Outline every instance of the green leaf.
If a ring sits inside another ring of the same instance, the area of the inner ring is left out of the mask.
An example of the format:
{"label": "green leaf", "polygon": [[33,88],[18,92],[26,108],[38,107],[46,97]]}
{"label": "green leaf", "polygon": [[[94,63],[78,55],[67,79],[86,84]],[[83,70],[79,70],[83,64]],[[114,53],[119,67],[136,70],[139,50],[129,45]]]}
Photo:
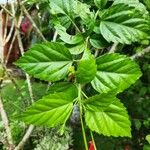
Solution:
{"label": "green leaf", "polygon": [[[91,130],[96,132],[105,136],[113,136],[117,137],[119,136],[124,137],[122,136],[131,137],[131,127],[130,129],[131,124],[129,120],[129,118],[126,109],[120,101],[116,98],[111,97],[116,100],[111,104],[112,100],[110,98],[110,105],[106,108],[104,104],[104,110],[103,107],[104,100],[103,99],[101,103],[101,99],[96,99],[97,102],[93,103],[90,103],[93,105],[91,105],[85,108],[85,119],[86,123]],[[89,107],[91,108],[89,109],[88,107]],[[109,101],[108,99],[107,101]]]}
{"label": "green leaf", "polygon": [[78,91],[76,87],[73,83],[69,82],[57,82],[59,83],[55,83],[50,86],[49,89],[48,93],[56,93],[61,92],[72,91],[73,93],[77,95],[78,92],[76,91]]}
{"label": "green leaf", "polygon": [[94,12],[90,11],[90,7],[92,6],[85,4],[87,3],[84,3],[77,1],[77,4],[75,10],[74,8],[74,13],[81,18],[83,24],[84,24],[90,29],[94,28],[95,22],[94,16],[95,16]]}
{"label": "green leaf", "polygon": [[130,44],[133,42],[139,41],[142,39],[148,38],[146,32],[149,31],[149,27],[147,22],[145,18],[141,15],[140,11],[137,10],[132,7],[130,7],[127,5],[122,4],[118,4],[116,5],[115,5],[106,10],[101,16],[100,29],[101,33],[105,39],[109,42],[120,43],[126,44]]}
{"label": "green leaf", "polygon": [[20,67],[25,71],[36,78],[43,80],[50,81],[57,81],[62,79],[66,77],[72,64],[72,56],[69,51],[65,46],[58,43],[55,43],[48,42],[41,44],[37,44],[33,46],[30,50],[26,52],[24,56],[19,59],[16,63],[16,65]]}
{"label": "green leaf", "polygon": [[69,44],[77,44],[83,42],[83,38],[81,34],[74,35],[70,35],[66,32],[66,28],[60,25],[56,25],[55,28],[57,32],[60,36],[60,39],[66,43]]}
{"label": "green leaf", "polygon": [[107,3],[108,0],[94,0],[95,5],[100,9],[103,9]]}
{"label": "green leaf", "polygon": [[150,145],[150,135],[148,135],[147,134],[146,139]]}
{"label": "green leaf", "polygon": [[113,103],[116,99],[115,94],[116,96],[116,92],[114,90],[112,93],[112,91],[108,93],[104,93],[90,97],[91,98],[86,99],[86,101],[84,101],[84,105],[87,107],[85,108],[91,111],[96,111],[94,112],[99,111],[103,111],[108,108],[109,105]]}
{"label": "green leaf", "polygon": [[135,8],[136,9],[137,9],[143,13],[144,14],[148,14],[148,11],[147,11],[145,6],[140,2],[138,1],[140,0],[114,0],[113,6],[114,5],[122,3],[126,4]]}
{"label": "green leaf", "polygon": [[124,55],[114,54],[106,54],[102,56],[101,56],[96,59],[97,68],[97,72],[95,77],[93,81],[91,82],[94,89],[101,93],[108,93],[106,92],[113,90],[111,89],[116,89],[117,92],[121,92],[135,82],[141,76],[141,72],[138,65],[132,60]]}
{"label": "green leaf", "polygon": [[51,0],[50,3],[51,10],[53,14],[63,14],[69,17],[69,18],[73,18],[74,16],[74,9],[76,8],[77,4],[78,3],[74,0]]}
{"label": "green leaf", "polygon": [[36,102],[29,108],[20,116],[20,119],[29,124],[40,125],[48,126],[49,127],[53,127],[58,125],[65,124],[71,113],[73,108],[73,101],[76,97],[72,91],[72,93],[68,92],[63,92],[61,93],[51,94],[44,97],[40,100]]}
{"label": "green leaf", "polygon": [[150,150],[150,145],[144,145],[143,150]]}
{"label": "green leaf", "polygon": [[80,83],[87,83],[93,80],[96,74],[97,68],[94,57],[90,52],[89,50],[85,50],[85,51],[81,60],[80,60],[76,74],[77,81]]}
{"label": "green leaf", "polygon": [[85,43],[80,43],[80,44],[70,47],[68,47],[69,50],[71,54],[76,55],[80,54],[81,53],[85,50],[86,46]]}
{"label": "green leaf", "polygon": [[90,42],[93,47],[99,49],[101,49],[109,46],[109,43],[100,35],[95,34],[90,38]]}
{"label": "green leaf", "polygon": [[143,0],[143,1],[148,9],[149,11],[150,9],[150,1],[148,0]]}

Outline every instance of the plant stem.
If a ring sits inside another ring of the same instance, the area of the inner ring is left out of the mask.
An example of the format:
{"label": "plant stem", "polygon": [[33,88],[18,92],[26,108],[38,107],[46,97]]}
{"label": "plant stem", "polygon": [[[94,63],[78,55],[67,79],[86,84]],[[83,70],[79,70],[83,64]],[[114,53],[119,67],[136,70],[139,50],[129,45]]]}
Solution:
{"label": "plant stem", "polygon": [[94,144],[94,150],[97,150],[94,138],[93,133],[90,129],[90,132],[93,144]]}
{"label": "plant stem", "polygon": [[131,59],[136,59],[144,56],[145,54],[150,53],[150,46],[148,46],[148,47],[144,49],[140,52],[136,53],[135,55],[131,56]]}
{"label": "plant stem", "polygon": [[110,53],[114,53],[117,49],[118,43],[114,43],[111,48],[109,52]]}
{"label": "plant stem", "polygon": [[88,146],[86,136],[84,125],[82,115],[83,113],[82,108],[83,110],[81,100],[81,95],[82,89],[81,91],[81,86],[79,83],[78,90],[78,97],[80,108],[80,118],[82,130],[83,137],[85,148],[85,150],[88,150]]}

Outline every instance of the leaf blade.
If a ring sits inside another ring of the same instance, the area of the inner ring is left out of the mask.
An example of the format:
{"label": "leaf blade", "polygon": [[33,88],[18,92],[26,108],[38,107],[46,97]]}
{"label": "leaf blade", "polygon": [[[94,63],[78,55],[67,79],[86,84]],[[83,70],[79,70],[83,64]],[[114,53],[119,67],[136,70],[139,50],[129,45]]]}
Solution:
{"label": "leaf blade", "polygon": [[94,89],[99,92],[102,93],[107,93],[108,91],[115,90],[119,93],[120,92],[127,88],[137,80],[141,75],[142,74],[138,65],[132,60],[124,55],[114,54],[106,54],[98,58],[97,59],[96,61],[97,65],[97,72],[95,77],[92,81],[91,83]]}
{"label": "leaf blade", "polygon": [[[85,114],[85,119],[86,123],[91,130],[96,132],[105,136],[112,136],[116,137],[120,136],[122,137],[126,136],[127,137],[131,137],[131,127],[130,129],[131,124],[129,120],[129,118],[126,110],[122,103],[117,99],[113,102],[113,103],[109,105],[107,109],[97,111],[93,111],[86,109]],[[101,103],[100,100],[99,103]]]}
{"label": "leaf blade", "polygon": [[40,125],[45,125],[51,127],[53,127],[59,125],[64,124],[69,117],[72,111],[73,107],[73,99],[77,96],[72,93],[68,92],[64,93],[65,92],[59,92],[61,93],[50,94],[44,97],[40,100],[36,102],[23,113],[19,118],[29,124]]}
{"label": "leaf blade", "polygon": [[41,44],[37,44],[32,47],[31,48],[30,50],[26,52],[24,56],[19,59],[15,64],[20,67],[25,71],[36,78],[47,81],[57,81],[62,79],[67,75],[72,64],[72,56],[69,51],[65,46],[58,43],[48,42]]}

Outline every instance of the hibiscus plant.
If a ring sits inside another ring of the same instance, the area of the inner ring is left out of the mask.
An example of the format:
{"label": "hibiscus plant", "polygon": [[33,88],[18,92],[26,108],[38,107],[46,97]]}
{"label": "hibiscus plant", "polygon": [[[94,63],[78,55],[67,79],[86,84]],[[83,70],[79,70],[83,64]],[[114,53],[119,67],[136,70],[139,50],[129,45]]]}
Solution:
{"label": "hibiscus plant", "polygon": [[51,127],[59,126],[62,132],[75,107],[79,107],[81,125],[85,144],[85,149],[88,150],[85,128],[86,125],[91,131],[92,140],[94,141],[92,132],[96,132],[105,136],[124,137],[131,137],[131,123],[126,109],[122,102],[117,98],[117,94],[122,92],[137,81],[142,75],[139,65],[135,62],[134,57],[124,55],[120,47],[134,43],[140,43],[148,39],[149,27],[149,14],[144,5],[137,0],[95,0],[89,3],[85,1],[71,0],[50,0],[49,2],[42,1],[48,5],[51,18],[50,22],[53,24],[54,36],[57,35],[57,40],[50,41],[34,44],[15,64],[31,76],[40,80],[49,82],[49,88],[47,94],[42,99],[38,100],[23,113],[19,117],[20,119],[29,124]]}

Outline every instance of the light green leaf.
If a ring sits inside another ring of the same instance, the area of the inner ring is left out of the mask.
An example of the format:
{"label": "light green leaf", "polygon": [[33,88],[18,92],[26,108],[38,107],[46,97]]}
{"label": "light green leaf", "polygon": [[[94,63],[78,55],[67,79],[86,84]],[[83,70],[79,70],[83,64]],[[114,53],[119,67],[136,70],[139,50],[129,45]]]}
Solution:
{"label": "light green leaf", "polygon": [[[96,132],[105,136],[112,136],[116,137],[120,136],[122,137],[126,136],[127,137],[131,137],[131,127],[130,129],[131,124],[129,120],[129,117],[127,113],[126,109],[120,101],[116,98],[116,99],[112,97],[114,99],[115,99],[113,103],[109,105],[107,109],[106,109],[104,104],[104,110],[103,108],[103,100],[99,99],[95,104],[95,105],[91,103],[92,105],[88,104],[91,105],[87,107],[85,111],[85,119],[86,123],[91,130]],[[94,109],[96,108],[97,108],[95,112]],[[110,101],[111,102],[112,102],[111,98]],[[88,107],[90,107],[90,109],[89,109]],[[92,107],[93,110],[91,110]],[[99,112],[98,110],[99,108]]]}
{"label": "light green leaf", "polygon": [[68,47],[69,50],[71,54],[76,55],[80,54],[81,53],[85,50],[86,46],[85,43],[83,43],[70,47]]}
{"label": "light green leaf", "polygon": [[69,17],[69,18],[73,18],[74,16],[74,10],[77,6],[77,2],[74,0],[51,0],[50,3],[50,5],[52,13],[57,14],[63,14]]}
{"label": "light green leaf", "polygon": [[148,135],[147,134],[146,139],[150,145],[150,135]]}
{"label": "light green leaf", "polygon": [[95,77],[93,81],[91,82],[94,89],[101,93],[105,93],[112,90],[112,89],[116,89],[117,92],[121,92],[135,82],[141,76],[141,72],[138,65],[132,60],[124,55],[114,54],[106,54],[102,56],[101,56],[96,59],[97,68],[97,72]]}
{"label": "light green leaf", "polygon": [[92,6],[85,4],[87,3],[84,3],[77,1],[77,5],[75,9],[74,8],[74,13],[81,18],[83,24],[84,24],[89,28],[91,29],[94,28],[95,22],[94,16],[95,16],[94,12],[90,11],[90,7]]}
{"label": "light green leaf", "polygon": [[107,3],[108,0],[94,0],[95,5],[100,9],[103,9]]}
{"label": "light green leaf", "polygon": [[94,79],[94,78],[96,74],[97,68],[94,57],[90,52],[89,50],[85,50],[85,51],[81,60],[80,60],[76,74],[77,81],[80,83],[87,83]]}
{"label": "light green leaf", "polygon": [[55,28],[57,32],[60,36],[60,39],[66,43],[69,44],[77,44],[83,42],[83,38],[81,34],[74,35],[70,35],[66,32],[66,28],[60,25],[56,25]]}
{"label": "light green leaf", "polygon": [[106,10],[101,16],[100,29],[101,33],[105,39],[109,42],[120,43],[126,44],[130,44],[133,42],[139,41],[142,39],[148,38],[146,33],[149,29],[148,23],[147,22],[145,18],[141,15],[140,11],[132,8],[134,7],[130,7],[127,5],[122,4],[118,4],[116,5],[115,5]]}
{"label": "light green leaf", "polygon": [[73,101],[76,97],[73,92],[63,92],[61,93],[51,94],[44,97],[40,100],[36,102],[23,113],[19,118],[25,122],[29,124],[40,125],[49,126],[47,127],[52,127],[63,124],[66,122],[70,115],[72,111],[73,107]]}
{"label": "light green leaf", "polygon": [[115,91],[111,92],[113,91],[106,93],[104,93],[90,97],[91,98],[86,99],[86,101],[84,101],[84,104],[88,110],[98,112],[96,111],[100,112],[98,111],[103,111],[108,108],[109,105],[113,103],[116,99],[115,94],[116,96],[116,92]]}
{"label": "light green leaf", "polygon": [[38,78],[42,80],[51,81],[57,81],[62,79],[66,77],[72,64],[72,56],[69,51],[65,46],[58,43],[55,43],[48,42],[41,44],[37,44],[33,46],[30,50],[26,52],[24,56],[19,59],[16,63],[16,65],[20,67],[25,71],[36,78]]}

